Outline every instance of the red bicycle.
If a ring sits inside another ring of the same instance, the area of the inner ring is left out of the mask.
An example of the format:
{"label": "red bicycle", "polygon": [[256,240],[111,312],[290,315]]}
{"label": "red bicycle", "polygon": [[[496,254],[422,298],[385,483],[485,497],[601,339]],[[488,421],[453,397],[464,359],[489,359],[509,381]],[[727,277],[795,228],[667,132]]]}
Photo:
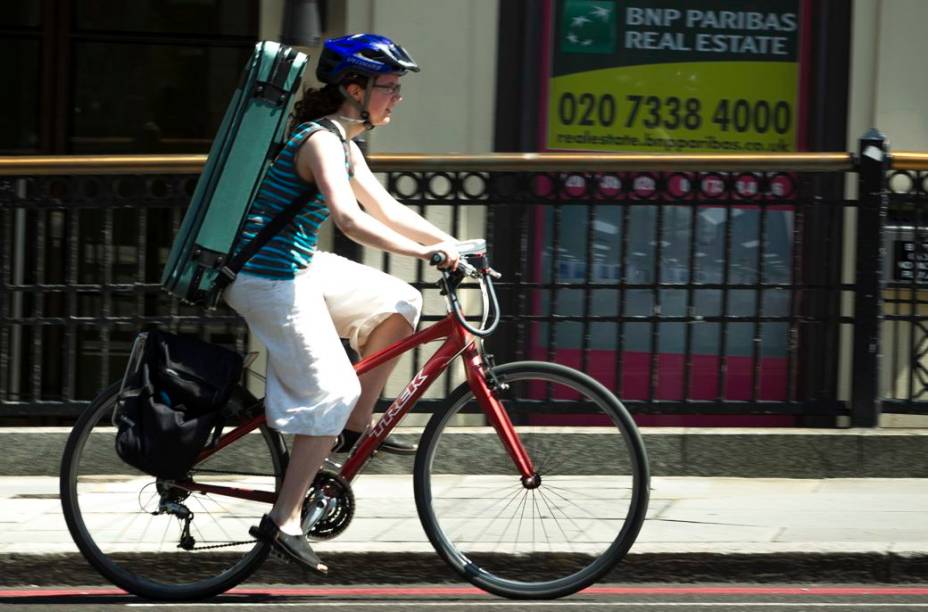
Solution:
{"label": "red bicycle", "polygon": [[[349,527],[356,505],[351,484],[385,438],[439,376],[460,356],[467,378],[430,418],[421,436],[413,470],[416,508],[426,535],[440,556],[462,577],[486,591],[510,598],[552,598],[574,593],[601,578],[623,558],[635,540],[645,517],[649,493],[649,468],[642,439],[625,407],[609,390],[585,374],[558,364],[528,361],[495,366],[481,341],[496,329],[500,312],[484,247],[480,244],[464,256],[458,272],[443,271],[439,285],[447,300],[448,316],[405,340],[355,364],[359,375],[417,346],[443,339],[443,343],[358,443],[342,466],[330,462],[317,478],[304,503],[304,531],[313,541],[335,537]],[[245,580],[266,559],[270,548],[247,535],[274,500],[289,458],[283,437],[266,426],[261,402],[240,388],[229,405],[237,424],[223,434],[215,446],[204,451],[186,478],[172,481],[152,478],[124,464],[114,451],[113,407],[120,383],[105,389],[79,418],[66,444],[60,476],[61,500],[69,531],[83,555],[104,577],[131,593],[157,600],[199,599],[223,592]],[[467,278],[479,283],[484,306],[480,327],[471,326],[463,314],[457,290]],[[483,414],[486,427],[455,427],[456,415]]]}

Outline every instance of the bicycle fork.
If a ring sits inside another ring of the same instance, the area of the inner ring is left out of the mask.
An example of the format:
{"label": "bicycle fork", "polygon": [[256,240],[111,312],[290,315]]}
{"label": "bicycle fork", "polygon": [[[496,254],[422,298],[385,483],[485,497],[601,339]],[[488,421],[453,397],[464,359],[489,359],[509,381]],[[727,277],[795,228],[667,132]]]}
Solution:
{"label": "bicycle fork", "polygon": [[[541,479],[518,433],[496,394],[496,389],[491,389],[487,382],[487,375],[493,376],[490,372],[491,364],[486,362],[480,350],[471,345],[464,352],[465,369],[468,381],[481,408],[499,437],[504,447],[520,473],[522,485],[527,489],[537,488],[541,483]],[[500,384],[493,385],[498,388]]]}

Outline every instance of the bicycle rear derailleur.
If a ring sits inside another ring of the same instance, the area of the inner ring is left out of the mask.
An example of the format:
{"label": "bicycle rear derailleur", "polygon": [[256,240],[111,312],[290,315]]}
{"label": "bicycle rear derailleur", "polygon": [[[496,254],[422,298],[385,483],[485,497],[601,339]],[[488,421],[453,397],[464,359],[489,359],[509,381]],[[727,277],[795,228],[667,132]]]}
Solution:
{"label": "bicycle rear derailleur", "polygon": [[190,491],[174,486],[172,481],[158,479],[156,487],[160,497],[157,510],[150,512],[151,515],[169,514],[184,522],[177,547],[186,550],[193,550],[196,545],[196,539],[191,535],[190,527],[195,515],[183,502],[190,495]]}
{"label": "bicycle rear derailleur", "polygon": [[193,550],[196,544],[196,539],[190,534],[190,525],[193,520],[195,515],[187,506],[182,503],[168,499],[162,498],[157,511],[151,512],[152,515],[167,514],[175,516],[178,520],[183,521],[183,525],[182,530],[177,547],[186,550]]}

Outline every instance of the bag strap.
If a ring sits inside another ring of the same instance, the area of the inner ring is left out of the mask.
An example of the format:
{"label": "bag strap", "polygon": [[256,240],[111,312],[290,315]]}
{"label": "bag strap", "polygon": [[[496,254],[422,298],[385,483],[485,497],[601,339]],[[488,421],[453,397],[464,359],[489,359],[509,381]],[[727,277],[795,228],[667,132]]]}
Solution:
{"label": "bag strap", "polygon": [[[279,213],[259,231],[257,235],[252,239],[224,266],[220,268],[213,290],[218,291],[223,289],[234,281],[244,265],[279,232],[289,225],[303,207],[316,198],[319,192],[318,187],[314,185],[312,189],[294,198],[283,211]],[[336,126],[329,119],[322,119],[315,122],[322,127],[336,134],[342,142],[346,156],[346,164],[349,168],[349,177],[351,174],[350,162],[348,143]]]}
{"label": "bag strap", "polygon": [[225,415],[220,411],[215,424],[204,448],[213,448],[217,445],[222,433],[225,423]]}
{"label": "bag strap", "polygon": [[250,259],[277,234],[292,221],[303,207],[315,198],[318,193],[318,187],[294,198],[287,207],[262,228],[255,237],[248,242],[227,264],[219,269],[219,275],[216,280],[216,289],[223,289],[234,281],[238,274],[246,263]]}

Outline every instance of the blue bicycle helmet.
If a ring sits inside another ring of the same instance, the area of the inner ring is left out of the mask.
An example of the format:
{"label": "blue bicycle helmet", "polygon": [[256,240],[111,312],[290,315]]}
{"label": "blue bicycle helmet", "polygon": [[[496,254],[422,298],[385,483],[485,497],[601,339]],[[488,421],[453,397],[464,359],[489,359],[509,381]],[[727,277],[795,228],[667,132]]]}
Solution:
{"label": "blue bicycle helmet", "polygon": [[372,77],[387,74],[404,74],[408,71],[418,72],[420,70],[417,64],[401,46],[386,37],[374,34],[352,34],[341,37],[326,40],[318,64],[316,74],[319,81],[332,84],[339,84],[346,76],[357,74]]}
{"label": "blue bicycle helmet", "polygon": [[[374,34],[352,34],[341,37],[326,40],[317,67],[316,74],[318,81],[337,86],[344,97],[359,110],[362,121],[368,130],[374,129],[367,108],[376,76],[391,74],[402,75],[409,71],[420,72],[419,66],[401,46],[386,37]],[[369,77],[363,103],[358,102],[348,94],[343,81],[353,76]]]}

